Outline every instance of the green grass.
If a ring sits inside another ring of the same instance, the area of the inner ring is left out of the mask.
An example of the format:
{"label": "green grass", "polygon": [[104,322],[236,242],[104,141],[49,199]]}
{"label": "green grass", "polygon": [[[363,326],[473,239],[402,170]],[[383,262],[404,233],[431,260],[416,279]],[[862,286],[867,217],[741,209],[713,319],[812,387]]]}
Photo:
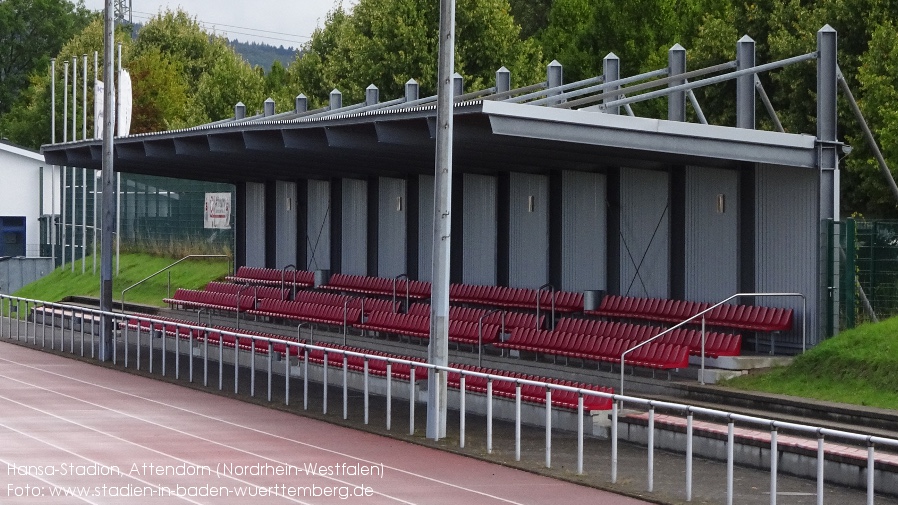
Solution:
{"label": "green grass", "polygon": [[739,377],[725,382],[725,386],[746,390],[761,391],[815,399],[898,410],[898,317],[877,323],[869,323],[844,332],[833,338],[823,342],[799,357],[790,366],[775,368],[765,373]]}
{"label": "green grass", "polygon": [[[188,259],[138,286],[128,290],[125,295],[125,302],[138,303],[156,306],[164,306],[162,299],[167,296],[168,286],[168,272],[171,272],[171,286],[172,294],[177,287],[196,289],[203,287],[207,282],[223,278],[230,270],[230,261],[225,258],[213,259]],[[59,301],[68,296],[85,296],[100,297],[100,268],[98,260],[97,275],[93,275],[93,258],[89,256],[86,260],[86,274],[81,274],[81,261],[75,262],[75,270],[73,274],[70,263],[58,269],[45,277],[18,290],[13,296],[48,301]],[[120,258],[120,273],[116,275],[113,261],[113,298],[115,304],[121,301],[122,290],[166,267],[179,259],[142,254],[122,254]]]}

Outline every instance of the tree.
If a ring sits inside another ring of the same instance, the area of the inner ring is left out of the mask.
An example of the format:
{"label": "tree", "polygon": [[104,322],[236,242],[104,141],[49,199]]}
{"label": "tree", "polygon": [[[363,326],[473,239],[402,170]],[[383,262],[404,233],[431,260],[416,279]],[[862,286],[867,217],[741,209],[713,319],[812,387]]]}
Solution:
{"label": "tree", "polygon": [[66,0],[0,0],[0,115],[9,111],[22,92],[29,84],[29,76],[33,73],[43,73],[49,66],[49,55],[56,54],[65,42],[86,25],[91,15],[80,0],[77,4]]}
{"label": "tree", "polygon": [[[404,84],[411,78],[419,82],[422,96],[435,93],[437,40],[439,20],[438,4],[423,0],[361,0],[349,14],[339,6],[329,14],[324,27],[315,31],[310,42],[303,49],[303,54],[287,69],[291,78],[316,105],[326,103],[329,92],[335,88],[343,93],[345,103],[361,102],[366,87],[373,83],[379,88],[382,97],[395,98],[404,95]],[[467,89],[481,89],[492,85],[496,71],[503,65],[512,71],[514,82],[531,84],[544,75],[540,51],[534,42],[521,40],[507,0],[459,0],[456,14],[456,71],[464,77]]]}

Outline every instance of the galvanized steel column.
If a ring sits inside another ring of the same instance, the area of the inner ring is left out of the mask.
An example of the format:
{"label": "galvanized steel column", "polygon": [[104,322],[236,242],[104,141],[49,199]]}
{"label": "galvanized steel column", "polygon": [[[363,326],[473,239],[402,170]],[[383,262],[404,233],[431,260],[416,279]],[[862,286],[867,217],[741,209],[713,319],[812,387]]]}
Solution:
{"label": "galvanized steel column", "polygon": [[[101,263],[100,310],[108,313],[112,308],[112,252],[113,230],[116,207],[113,171],[113,148],[115,109],[115,102],[113,94],[114,70],[114,32],[112,0],[105,0],[104,41],[104,132],[102,144],[102,211]],[[100,332],[101,336],[99,358],[104,361],[110,359],[112,352],[112,318],[105,315],[101,320]]]}
{"label": "galvanized steel column", "polygon": [[[433,365],[448,366],[449,296],[452,181],[452,169],[454,63],[455,0],[440,0],[439,56],[438,61],[438,91],[434,204],[434,219],[430,337],[428,349],[428,362]],[[428,378],[428,398],[426,436],[433,439],[446,437],[447,385],[445,372],[436,372],[431,368]]]}
{"label": "galvanized steel column", "polygon": [[839,183],[837,144],[837,32],[829,24],[818,30],[817,37],[818,56],[817,63],[817,134],[820,176],[820,219],[839,219],[838,187]]}
{"label": "galvanized steel column", "polygon": [[[747,74],[736,79],[736,92],[737,96],[736,107],[736,126],[740,128],[751,129],[755,129],[756,125],[755,108],[755,74]],[[736,56],[737,54],[737,70],[743,70],[751,68],[755,66],[755,41],[750,37],[746,35],[741,38],[737,43]]]}
{"label": "galvanized steel column", "polygon": [[[686,96],[685,92],[673,92],[668,95],[668,119],[672,121],[685,121],[686,115]],[[669,68],[668,66],[669,76],[675,76],[686,72],[686,50],[680,44],[676,44],[669,49],[668,58]],[[669,82],[668,87],[675,87],[686,83],[686,79],[674,79]]]}
{"label": "galvanized steel column", "polygon": [[511,74],[509,70],[504,66],[497,70],[496,75],[496,93],[502,93],[510,91],[511,87]]}
{"label": "galvanized steel column", "polygon": [[[603,72],[605,79],[605,83],[612,83],[620,79],[620,59],[611,51],[603,60]],[[612,106],[604,109],[605,113],[617,115],[620,114],[620,106]],[[608,103],[623,97],[620,95],[610,95],[602,99],[602,103]],[[620,85],[616,84],[607,88],[605,93],[610,93],[620,89]]]}

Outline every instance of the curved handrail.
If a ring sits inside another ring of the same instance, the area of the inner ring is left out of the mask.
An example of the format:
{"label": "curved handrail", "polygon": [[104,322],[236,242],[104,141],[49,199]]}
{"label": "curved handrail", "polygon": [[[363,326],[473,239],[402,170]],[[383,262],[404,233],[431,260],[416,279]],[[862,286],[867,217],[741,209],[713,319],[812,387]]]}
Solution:
{"label": "curved handrail", "polygon": [[702,318],[702,338],[701,369],[700,382],[704,385],[705,359],[705,341],[706,337],[705,332],[704,315],[722,305],[738,297],[757,297],[762,296],[785,297],[801,297],[803,302],[802,315],[802,352],[806,351],[806,333],[807,303],[806,296],[801,293],[737,293],[692,316],[668,329],[624,351],[621,355],[621,368],[620,393],[623,395],[625,374],[625,358],[627,354],[683,326],[701,316]]}
{"label": "curved handrail", "polygon": [[125,302],[125,292],[166,271],[178,264],[188,259],[197,258],[231,258],[227,255],[188,255],[171,264],[145,278],[123,289],[121,293],[121,311],[124,312]]}
{"label": "curved handrail", "polygon": [[289,264],[284,267],[281,271],[281,293],[282,301],[283,299],[283,293],[285,289],[286,272],[287,272],[289,268],[293,268],[293,280],[292,299],[295,299],[296,293],[296,283],[297,267],[293,264]]}
{"label": "curved handrail", "polygon": [[496,312],[502,312],[501,325],[501,329],[503,334],[505,331],[505,312],[498,308],[491,310],[479,318],[478,323],[478,366],[482,366],[482,357],[483,335],[482,329],[483,327],[483,320],[492,314]]}
{"label": "curved handrail", "polygon": [[399,279],[404,278],[406,281],[406,304],[405,308],[407,311],[410,301],[410,290],[409,286],[410,282],[407,274],[403,273],[398,275],[393,278],[393,312],[396,313],[396,305],[395,307],[396,299],[397,283]]}

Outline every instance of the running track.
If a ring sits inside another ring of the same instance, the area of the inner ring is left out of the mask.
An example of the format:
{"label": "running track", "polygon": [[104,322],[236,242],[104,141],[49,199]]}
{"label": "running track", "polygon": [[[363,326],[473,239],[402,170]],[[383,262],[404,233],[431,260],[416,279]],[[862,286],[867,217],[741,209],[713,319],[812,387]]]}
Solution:
{"label": "running track", "polygon": [[[557,504],[562,497],[566,502],[626,505],[645,503],[641,501],[314,420],[5,343],[0,344],[0,504],[144,504],[175,503],[214,504],[279,503],[438,504]],[[82,496],[52,496],[69,490]],[[312,472],[313,464],[324,467]]]}

